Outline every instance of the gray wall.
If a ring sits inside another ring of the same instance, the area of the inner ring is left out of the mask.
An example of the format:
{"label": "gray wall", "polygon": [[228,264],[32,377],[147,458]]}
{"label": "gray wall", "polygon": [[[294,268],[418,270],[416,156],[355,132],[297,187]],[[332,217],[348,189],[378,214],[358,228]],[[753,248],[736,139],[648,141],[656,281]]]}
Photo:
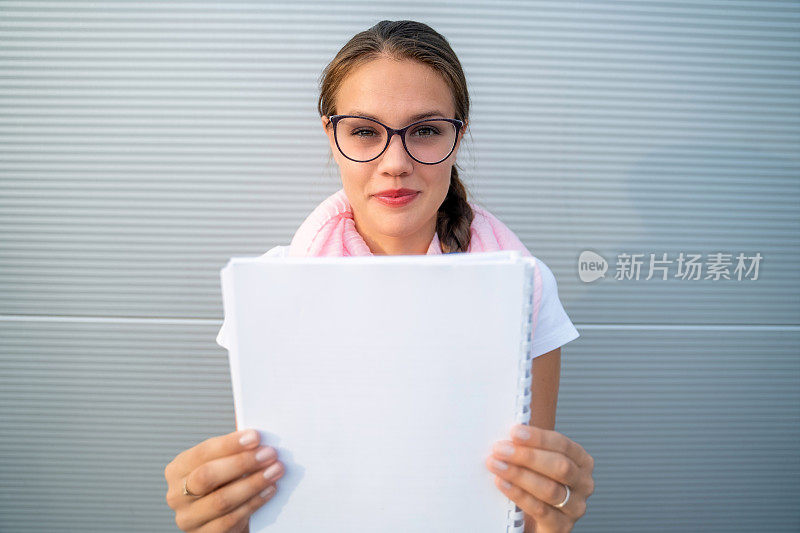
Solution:
{"label": "gray wall", "polygon": [[[340,186],[315,109],[317,76],[348,37],[382,19],[420,19],[445,34],[462,60],[473,99],[472,130],[460,155],[461,171],[477,200],[504,221],[556,275],[562,302],[582,335],[564,348],[557,430],[582,444],[596,458],[596,491],[575,531],[797,531],[800,527],[800,305],[800,156],[800,5],[796,2],[416,2],[262,3],[184,2],[18,2],[0,1],[0,415],[0,531],[174,531],[173,514],[164,501],[163,469],[176,453],[210,436],[235,430],[226,352],[213,341],[223,318],[218,271],[232,255],[259,255],[276,244],[285,244],[311,209]],[[614,266],[620,253],[665,254],[672,260],[680,253],[762,254],[758,279],[679,279],[674,263],[667,279],[614,279]],[[605,279],[585,284],[578,278],[578,255],[592,249],[610,262]]]}

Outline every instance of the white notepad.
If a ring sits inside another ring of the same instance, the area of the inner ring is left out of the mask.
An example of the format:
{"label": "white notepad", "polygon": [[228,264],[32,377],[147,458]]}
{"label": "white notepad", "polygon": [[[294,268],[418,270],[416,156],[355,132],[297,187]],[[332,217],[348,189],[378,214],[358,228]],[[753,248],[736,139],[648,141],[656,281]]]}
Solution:
{"label": "white notepad", "polygon": [[530,355],[533,259],[514,251],[406,256],[232,258],[221,271],[224,312],[229,335],[229,356],[237,429],[257,428],[262,443],[275,447],[286,468],[275,496],[250,517],[250,533],[465,532],[522,532],[522,512],[498,490],[484,462],[496,440],[508,439],[512,424],[530,422],[531,359]]}

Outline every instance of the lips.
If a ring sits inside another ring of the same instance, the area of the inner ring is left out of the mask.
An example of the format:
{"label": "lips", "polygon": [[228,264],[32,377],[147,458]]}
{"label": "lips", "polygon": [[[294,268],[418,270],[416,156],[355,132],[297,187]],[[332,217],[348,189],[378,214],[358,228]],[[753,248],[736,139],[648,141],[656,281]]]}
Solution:
{"label": "lips", "polygon": [[398,189],[400,190],[384,191],[381,193],[374,195],[374,199],[384,205],[393,208],[399,208],[404,207],[415,201],[415,199],[421,194],[417,191],[411,191],[411,194],[406,194],[410,190]]}
{"label": "lips", "polygon": [[410,189],[403,188],[401,189],[394,189],[386,190],[376,193],[375,196],[394,198],[416,194],[418,191]]}

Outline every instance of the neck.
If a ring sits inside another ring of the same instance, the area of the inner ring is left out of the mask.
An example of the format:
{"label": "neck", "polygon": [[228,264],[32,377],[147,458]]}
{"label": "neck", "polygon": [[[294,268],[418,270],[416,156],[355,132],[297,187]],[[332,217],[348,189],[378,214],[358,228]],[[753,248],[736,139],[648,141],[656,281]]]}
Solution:
{"label": "neck", "polygon": [[362,237],[372,253],[375,255],[426,255],[436,231],[436,217],[433,217],[423,230],[411,235],[398,237],[372,234],[359,226],[358,221],[354,218],[356,229]]}

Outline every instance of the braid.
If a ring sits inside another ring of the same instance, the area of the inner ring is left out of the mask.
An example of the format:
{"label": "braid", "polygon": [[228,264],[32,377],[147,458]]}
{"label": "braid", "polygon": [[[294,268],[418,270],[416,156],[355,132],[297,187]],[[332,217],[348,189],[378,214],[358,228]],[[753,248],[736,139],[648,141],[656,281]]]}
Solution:
{"label": "braid", "polygon": [[443,252],[448,253],[467,252],[470,244],[470,228],[475,214],[467,201],[468,195],[466,188],[459,178],[457,169],[454,164],[451,168],[451,177],[449,190],[444,201],[438,210],[437,219],[437,231]]}

